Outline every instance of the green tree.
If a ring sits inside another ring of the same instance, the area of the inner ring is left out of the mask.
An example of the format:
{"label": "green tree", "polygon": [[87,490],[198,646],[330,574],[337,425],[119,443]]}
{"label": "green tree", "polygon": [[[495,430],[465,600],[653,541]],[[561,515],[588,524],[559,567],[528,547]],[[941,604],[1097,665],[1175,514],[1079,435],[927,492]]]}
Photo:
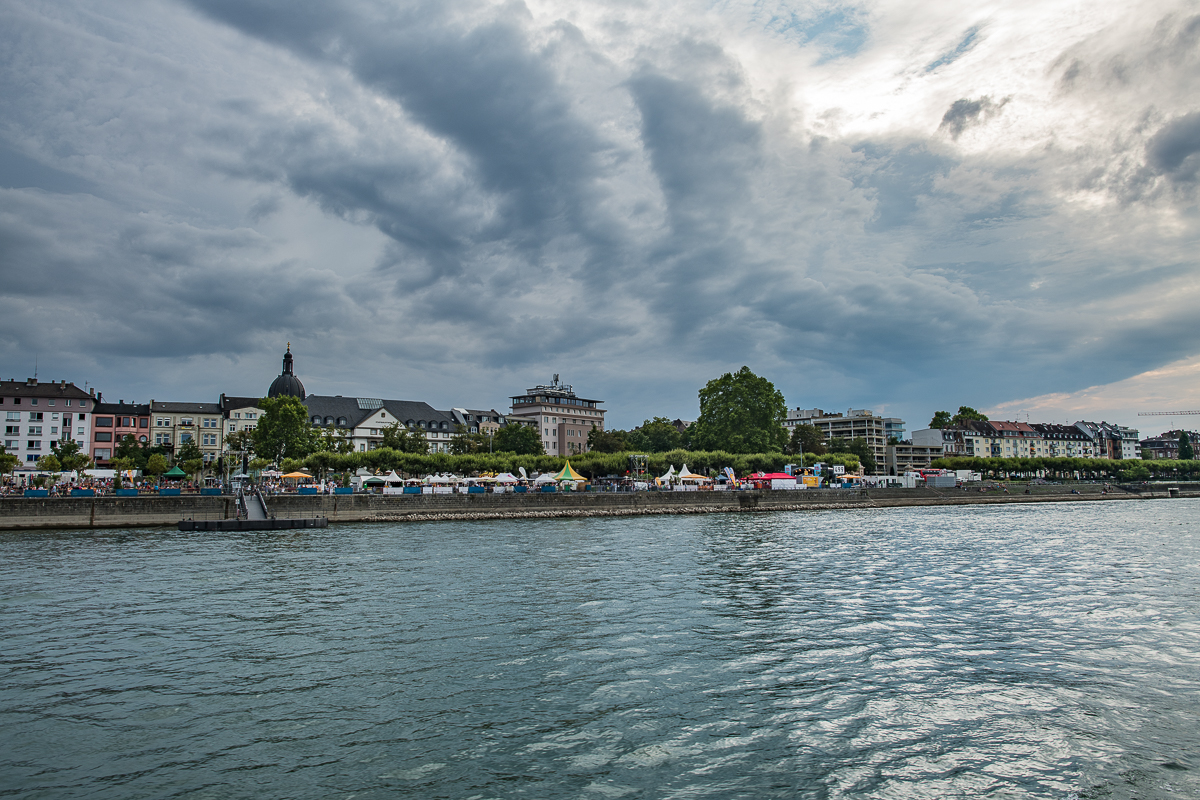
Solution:
{"label": "green tree", "polygon": [[429,449],[428,441],[421,431],[416,429],[409,429],[398,421],[382,429],[382,447],[400,452],[417,454],[428,453]]}
{"label": "green tree", "polygon": [[848,453],[856,456],[866,472],[871,475],[876,471],[877,465],[873,450],[864,437],[855,437],[854,439],[834,438],[829,441],[829,448],[831,453]]}
{"label": "green tree", "polygon": [[73,471],[80,475],[85,470],[92,468],[94,462],[78,442],[69,439],[51,443],[51,448],[62,470],[67,471]]}
{"label": "green tree", "polygon": [[195,458],[191,459],[183,460],[180,466],[186,472],[198,483],[202,481],[206,463],[202,458]]}
{"label": "green tree", "polygon": [[683,436],[669,419],[662,417],[655,417],[651,420],[645,420],[641,426],[629,432],[626,437],[629,446],[639,451],[655,453],[668,452],[683,448]]}
{"label": "green tree", "polygon": [[494,451],[499,452],[506,452],[521,455],[545,455],[538,429],[532,427],[518,424],[508,424],[496,432],[494,439]]}
{"label": "green tree", "polygon": [[960,406],[957,412],[951,419],[951,424],[958,425],[971,421],[988,421],[988,417],[973,408],[965,406]]}
{"label": "green tree", "polygon": [[630,449],[626,432],[619,430],[602,430],[597,427],[590,430],[588,434],[587,443],[589,451],[600,453],[614,453],[623,452]]}
{"label": "green tree", "polygon": [[827,452],[827,448],[824,435],[820,428],[809,423],[800,423],[793,428],[787,451],[791,454],[823,455]]}
{"label": "green tree", "polygon": [[131,465],[126,469],[143,469],[148,457],[147,448],[131,434],[126,434],[117,444],[113,452],[113,458],[130,459]]}
{"label": "green tree", "polygon": [[194,439],[186,439],[180,446],[175,454],[175,460],[177,464],[180,464],[182,469],[187,470],[183,465],[186,461],[203,460],[203,453],[197,444]]}
{"label": "green tree", "polygon": [[274,463],[279,463],[285,458],[303,459],[316,449],[318,438],[308,418],[307,409],[298,398],[291,396],[282,396],[273,398],[262,398],[256,405],[264,411],[253,430],[254,452]]}
{"label": "green tree", "polygon": [[[113,488],[118,489],[122,488],[122,472],[135,468],[135,460],[131,457],[127,457],[115,456],[109,461],[111,468],[115,470]],[[124,438],[132,438],[130,435]]]}
{"label": "green tree", "polygon": [[160,453],[153,453],[148,456],[146,465],[144,471],[148,474],[155,476],[156,479],[169,470],[169,465],[166,456]]}
{"label": "green tree", "polygon": [[10,474],[20,462],[19,457],[13,454],[9,454],[4,446],[0,445],[0,474]]}
{"label": "green tree", "polygon": [[320,431],[317,446],[318,451],[345,454],[353,451],[353,443],[348,430],[329,427]]}
{"label": "green tree", "polygon": [[929,425],[930,428],[936,429],[940,429],[948,427],[952,424],[952,417],[948,411],[937,411],[934,414]]}
{"label": "green tree", "polygon": [[39,458],[36,463],[37,468],[42,471],[53,473],[59,473],[63,471],[60,461],[54,454],[48,454]]}
{"label": "green tree", "polygon": [[1178,460],[1192,460],[1195,458],[1194,449],[1187,431],[1181,431],[1179,439],[1179,447]]}
{"label": "green tree", "polygon": [[709,382],[699,393],[700,415],[690,430],[692,446],[708,450],[722,450],[732,453],[758,453],[781,452],[788,440],[783,423],[786,413],[785,399],[769,380],[757,376],[745,365],[738,372],[726,374]]}

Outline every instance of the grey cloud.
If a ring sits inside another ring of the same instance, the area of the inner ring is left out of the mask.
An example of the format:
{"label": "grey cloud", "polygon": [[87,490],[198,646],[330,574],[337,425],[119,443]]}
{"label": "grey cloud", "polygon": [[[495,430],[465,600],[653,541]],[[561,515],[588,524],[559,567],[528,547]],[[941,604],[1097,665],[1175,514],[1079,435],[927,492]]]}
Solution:
{"label": "grey cloud", "polygon": [[939,126],[939,130],[946,131],[953,139],[957,139],[968,127],[979,124],[996,115],[1008,102],[1010,98],[1004,98],[998,103],[993,102],[990,96],[983,96],[976,100],[964,98],[955,101],[945,113]]}
{"label": "grey cloud", "polygon": [[1163,126],[1151,137],[1146,146],[1147,164],[1158,173],[1170,173],[1174,179],[1194,178],[1200,165],[1192,156],[1200,152],[1200,112],[1195,112],[1172,120]]}

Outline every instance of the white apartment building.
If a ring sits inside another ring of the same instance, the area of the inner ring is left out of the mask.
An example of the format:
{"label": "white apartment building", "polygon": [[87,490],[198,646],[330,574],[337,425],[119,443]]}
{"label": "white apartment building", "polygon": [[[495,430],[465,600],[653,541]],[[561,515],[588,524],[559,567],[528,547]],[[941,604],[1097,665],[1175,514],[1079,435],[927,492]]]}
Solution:
{"label": "white apartment building", "polygon": [[567,455],[588,451],[587,438],[593,427],[604,431],[604,410],[599,407],[603,401],[581,398],[574,393],[572,386],[560,383],[559,376],[555,374],[551,385],[541,385],[528,389],[525,394],[512,397],[512,410],[508,417],[510,421],[536,426],[540,434],[544,451],[550,455]]}
{"label": "white apartment building", "polygon": [[89,445],[92,433],[92,417],[97,399],[92,392],[87,392],[66,381],[44,383],[32,378],[22,382],[14,380],[0,381],[0,408],[3,412],[5,429],[3,443],[7,452],[18,457],[21,467],[33,467],[39,458],[52,453],[51,443],[70,439],[76,441],[84,452],[90,453]]}
{"label": "white apartment building", "polygon": [[319,431],[330,429],[337,430],[349,439],[354,450],[362,452],[376,449],[382,445],[384,429],[394,424],[400,424],[412,431],[419,431],[426,437],[430,452],[449,452],[456,425],[462,423],[452,412],[438,411],[425,402],[336,396],[307,395],[303,402],[308,410],[310,422]]}
{"label": "white apartment building", "polygon": [[834,438],[847,439],[864,438],[872,449],[877,465],[884,465],[886,457],[886,448],[889,438],[902,439],[904,432],[904,421],[898,418],[885,418],[874,415],[872,411],[863,409],[848,409],[846,414],[825,412],[819,408],[809,409],[796,408],[789,410],[783,425],[789,430],[800,424],[811,424],[821,430],[827,440]]}

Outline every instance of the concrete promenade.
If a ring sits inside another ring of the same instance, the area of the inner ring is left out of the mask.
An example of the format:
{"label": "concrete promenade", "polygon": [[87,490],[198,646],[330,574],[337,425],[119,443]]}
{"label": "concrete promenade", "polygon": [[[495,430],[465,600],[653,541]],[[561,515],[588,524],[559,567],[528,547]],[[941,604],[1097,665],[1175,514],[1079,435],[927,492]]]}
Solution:
{"label": "concrete promenade", "polygon": [[[455,520],[714,513],[747,513],[776,511],[1045,502],[1092,502],[1168,498],[1168,488],[1178,488],[1178,497],[1200,497],[1200,482],[1117,487],[1102,495],[1102,485],[1030,486],[1031,494],[1024,494],[1025,484],[1010,484],[1010,493],[954,489],[900,489],[703,492],[576,493],[408,495],[343,495],[321,496],[281,495],[268,498],[269,511],[278,518],[325,517],[331,522]],[[175,526],[183,519],[214,520],[236,518],[235,498],[203,496],[160,497],[152,495],[137,497],[54,498],[0,498],[0,530],[35,529],[76,529]]]}

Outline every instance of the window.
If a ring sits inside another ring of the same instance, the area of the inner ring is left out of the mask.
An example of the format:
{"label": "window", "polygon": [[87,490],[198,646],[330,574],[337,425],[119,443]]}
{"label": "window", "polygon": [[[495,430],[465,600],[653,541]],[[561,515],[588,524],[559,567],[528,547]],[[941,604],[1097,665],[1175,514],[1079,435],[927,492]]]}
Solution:
{"label": "window", "polygon": [[38,405],[38,398],[31,398],[31,405]]}
{"label": "window", "polygon": [[58,433],[58,426],[51,426],[51,432],[50,430],[51,435],[57,435]]}
{"label": "window", "polygon": [[77,435],[81,436],[85,436],[86,432],[84,427],[78,427],[77,430]]}
{"label": "window", "polygon": [[96,448],[94,451],[94,458],[101,460],[108,460],[111,456],[111,448]]}
{"label": "window", "polygon": [[110,432],[96,432],[94,435],[94,440],[98,442],[113,442],[113,434]]}
{"label": "window", "polygon": [[190,433],[183,433],[180,438],[181,442],[188,442],[193,440],[193,435]]}
{"label": "window", "polygon": [[48,405],[51,406],[55,406],[55,400],[53,399],[49,399],[48,401]]}
{"label": "window", "polygon": [[28,430],[28,435],[42,435],[42,426],[30,426]]}
{"label": "window", "polygon": [[20,412],[9,411],[6,416],[7,421],[19,421],[21,417],[20,416]]}
{"label": "window", "polygon": [[202,435],[202,445],[207,446],[217,446],[217,435],[215,434],[207,433]]}
{"label": "window", "polygon": [[143,444],[147,443],[147,436],[145,435],[141,435],[138,440]]}
{"label": "window", "polygon": [[314,425],[321,425],[321,417],[314,415],[311,419],[311,423]]}
{"label": "window", "polygon": [[21,403],[21,399],[22,398],[18,397],[13,399],[14,406],[15,405],[19,405]]}
{"label": "window", "polygon": [[41,450],[41,441],[27,441],[27,450]]}
{"label": "window", "polygon": [[72,400],[70,399],[66,399],[65,404],[69,408],[72,404]]}
{"label": "window", "polygon": [[148,428],[149,418],[141,418],[138,422],[138,427],[143,428]]}
{"label": "window", "polygon": [[171,427],[171,419],[166,417],[157,417],[155,423],[157,427]]}
{"label": "window", "polygon": [[131,418],[127,417],[121,417],[121,427],[132,427]]}
{"label": "window", "polygon": [[181,418],[179,424],[182,426],[189,427],[193,426],[194,422],[193,418]]}
{"label": "window", "polygon": [[52,420],[58,420],[59,418],[59,414],[57,413],[53,413],[52,416]]}
{"label": "window", "polygon": [[19,435],[20,426],[6,426],[6,435]]}
{"label": "window", "polygon": [[29,412],[29,420],[32,421],[39,421],[39,422],[43,420],[43,412]]}
{"label": "window", "polygon": [[97,417],[94,424],[98,427],[113,427],[113,417]]}
{"label": "window", "polygon": [[156,445],[167,445],[171,443],[170,435],[165,433],[156,433],[154,439]]}
{"label": "window", "polygon": [[246,419],[256,419],[256,413],[254,412],[247,412],[246,417]]}
{"label": "window", "polygon": [[202,427],[209,428],[213,428],[217,427],[215,419],[207,418],[202,419]]}

